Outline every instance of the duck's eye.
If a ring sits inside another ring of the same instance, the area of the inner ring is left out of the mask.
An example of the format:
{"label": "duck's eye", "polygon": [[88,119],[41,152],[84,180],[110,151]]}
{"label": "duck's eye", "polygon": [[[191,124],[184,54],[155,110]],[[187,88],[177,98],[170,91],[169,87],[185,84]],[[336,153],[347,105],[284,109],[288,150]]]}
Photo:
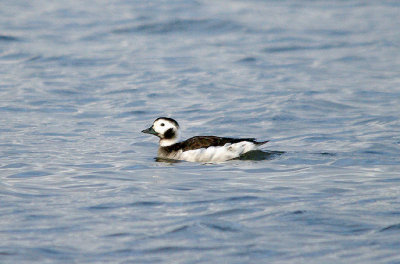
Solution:
{"label": "duck's eye", "polygon": [[162,123],[159,125],[163,126],[166,124]]}

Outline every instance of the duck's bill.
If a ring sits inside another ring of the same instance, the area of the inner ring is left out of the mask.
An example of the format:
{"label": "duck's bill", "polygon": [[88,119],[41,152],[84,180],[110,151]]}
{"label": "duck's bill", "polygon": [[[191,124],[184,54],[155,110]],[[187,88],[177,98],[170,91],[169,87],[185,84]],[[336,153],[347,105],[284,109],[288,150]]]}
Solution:
{"label": "duck's bill", "polygon": [[158,133],[152,128],[154,127],[149,127],[151,128],[148,128],[144,130],[142,130],[142,133],[153,134],[154,135],[158,135]]}

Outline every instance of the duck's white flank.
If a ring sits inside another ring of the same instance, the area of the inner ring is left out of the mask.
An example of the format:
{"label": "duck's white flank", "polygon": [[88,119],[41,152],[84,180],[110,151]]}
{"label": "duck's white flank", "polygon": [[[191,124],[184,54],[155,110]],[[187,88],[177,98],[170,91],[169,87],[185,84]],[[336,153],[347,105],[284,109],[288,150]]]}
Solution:
{"label": "duck's white flank", "polygon": [[183,160],[193,162],[221,162],[236,158],[245,153],[249,151],[256,150],[257,146],[251,142],[244,141],[238,143],[230,144],[228,143],[223,146],[211,146],[207,148],[201,148],[193,150],[184,151],[180,150],[171,152],[166,155],[163,153],[159,153],[159,157],[178,160]]}

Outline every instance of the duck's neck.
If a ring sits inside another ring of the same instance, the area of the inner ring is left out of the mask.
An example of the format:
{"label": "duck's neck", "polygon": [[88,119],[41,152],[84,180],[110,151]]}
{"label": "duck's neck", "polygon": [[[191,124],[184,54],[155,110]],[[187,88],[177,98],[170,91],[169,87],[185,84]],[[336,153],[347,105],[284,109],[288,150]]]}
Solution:
{"label": "duck's neck", "polygon": [[165,147],[170,146],[178,142],[178,137],[173,137],[175,138],[167,139],[160,139],[159,144],[161,147]]}

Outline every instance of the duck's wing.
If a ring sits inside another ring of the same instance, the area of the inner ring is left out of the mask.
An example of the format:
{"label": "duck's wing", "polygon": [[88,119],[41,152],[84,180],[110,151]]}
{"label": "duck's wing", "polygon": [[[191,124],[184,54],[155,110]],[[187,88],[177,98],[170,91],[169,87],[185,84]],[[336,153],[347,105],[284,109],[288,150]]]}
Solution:
{"label": "duck's wing", "polygon": [[207,148],[213,146],[223,146],[228,143],[231,144],[237,143],[245,141],[255,143],[253,144],[260,145],[265,143],[269,141],[259,142],[258,142],[253,138],[229,138],[225,137],[209,136],[196,136],[179,143],[179,148],[183,150],[184,151],[193,150],[203,148]]}

